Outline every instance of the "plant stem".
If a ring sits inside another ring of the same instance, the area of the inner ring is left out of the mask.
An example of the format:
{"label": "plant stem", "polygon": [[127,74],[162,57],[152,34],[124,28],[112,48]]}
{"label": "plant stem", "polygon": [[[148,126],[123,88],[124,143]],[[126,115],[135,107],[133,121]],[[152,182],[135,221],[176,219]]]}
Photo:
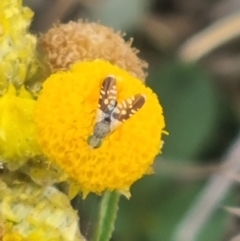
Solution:
{"label": "plant stem", "polygon": [[109,241],[112,236],[112,233],[114,229],[114,223],[117,216],[118,204],[120,195],[117,191],[109,192],[107,190],[103,196],[101,201],[99,213],[99,218],[97,228],[94,236],[93,241]]}
{"label": "plant stem", "polygon": [[240,36],[240,27],[239,29],[240,21],[240,12],[238,11],[222,19],[215,22],[210,26],[191,37],[184,43],[180,49],[179,55],[181,59],[188,62],[191,61],[198,61],[212,51],[226,43],[231,41],[236,38]]}

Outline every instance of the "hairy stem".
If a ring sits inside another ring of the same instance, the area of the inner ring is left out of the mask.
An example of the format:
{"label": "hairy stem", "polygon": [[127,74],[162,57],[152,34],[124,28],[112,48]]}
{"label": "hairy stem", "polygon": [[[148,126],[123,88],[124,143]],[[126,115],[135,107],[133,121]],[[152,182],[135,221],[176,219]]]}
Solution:
{"label": "hairy stem", "polygon": [[184,43],[180,49],[179,54],[180,58],[186,62],[197,61],[204,57],[212,51],[226,43],[240,36],[240,27],[239,29],[240,21],[240,13],[239,11],[235,13],[222,19],[217,21],[208,27],[190,38]]}
{"label": "hairy stem", "polygon": [[97,228],[94,236],[93,241],[109,241],[112,236],[112,233],[114,229],[114,223],[117,216],[118,204],[120,195],[118,192],[114,191],[115,192],[105,192],[105,193],[102,198],[100,206],[99,217]]}

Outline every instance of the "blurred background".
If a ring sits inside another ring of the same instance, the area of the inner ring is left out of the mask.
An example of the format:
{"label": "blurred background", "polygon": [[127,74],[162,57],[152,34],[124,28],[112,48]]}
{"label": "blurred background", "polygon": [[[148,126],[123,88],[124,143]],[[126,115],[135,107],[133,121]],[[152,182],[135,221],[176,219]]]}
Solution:
{"label": "blurred background", "polygon": [[[32,27],[32,32],[37,34],[46,32],[51,26],[59,20],[64,23],[71,20],[84,19],[91,21],[98,21],[102,24],[126,33],[125,39],[134,38],[133,46],[140,50],[139,56],[149,63],[147,83],[158,95],[164,110],[167,125],[166,129],[170,134],[164,136],[164,143],[163,154],[156,158],[155,167],[155,175],[146,176],[132,186],[132,199],[121,198],[116,227],[112,240],[119,241],[240,241],[240,228],[239,209],[240,205],[239,188],[240,174],[240,136],[238,132],[240,117],[240,0],[80,0],[23,0],[24,4],[32,9],[36,13]],[[98,208],[99,198],[91,194],[84,202],[79,197],[73,201],[73,205],[78,208],[80,213],[82,233],[89,238],[94,230]]]}

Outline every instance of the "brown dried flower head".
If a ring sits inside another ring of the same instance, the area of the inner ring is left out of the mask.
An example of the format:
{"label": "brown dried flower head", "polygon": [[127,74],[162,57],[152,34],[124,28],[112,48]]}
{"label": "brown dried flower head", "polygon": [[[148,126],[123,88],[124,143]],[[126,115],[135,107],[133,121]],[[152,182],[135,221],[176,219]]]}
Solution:
{"label": "brown dried flower head", "polygon": [[88,23],[80,20],[79,22],[70,22],[67,24],[59,24],[51,29],[40,37],[40,45],[47,57],[48,62],[52,72],[69,69],[69,68],[73,63],[81,61],[91,61],[97,59],[101,59],[109,61],[110,63],[118,66],[121,68],[126,70],[136,77],[144,81],[147,75],[144,69],[148,67],[148,64],[142,60],[137,56],[138,50],[131,47],[132,43],[132,38],[127,42],[124,41],[123,36],[120,32],[115,33],[111,28],[95,23]]}

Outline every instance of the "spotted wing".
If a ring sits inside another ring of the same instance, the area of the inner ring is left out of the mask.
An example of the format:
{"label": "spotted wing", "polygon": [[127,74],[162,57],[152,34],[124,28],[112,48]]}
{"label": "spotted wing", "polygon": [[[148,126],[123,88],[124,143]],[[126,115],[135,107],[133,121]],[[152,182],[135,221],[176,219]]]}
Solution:
{"label": "spotted wing", "polygon": [[114,76],[107,76],[104,80],[101,87],[99,99],[97,112],[96,117],[96,122],[100,122],[102,120],[110,117],[113,110],[117,104],[116,97],[117,93],[116,84],[116,80]]}
{"label": "spotted wing", "polygon": [[116,128],[132,116],[140,109],[141,109],[144,104],[146,100],[146,98],[145,96],[141,94],[137,94],[117,104],[117,105],[114,109],[111,116],[111,131],[115,130]]}

